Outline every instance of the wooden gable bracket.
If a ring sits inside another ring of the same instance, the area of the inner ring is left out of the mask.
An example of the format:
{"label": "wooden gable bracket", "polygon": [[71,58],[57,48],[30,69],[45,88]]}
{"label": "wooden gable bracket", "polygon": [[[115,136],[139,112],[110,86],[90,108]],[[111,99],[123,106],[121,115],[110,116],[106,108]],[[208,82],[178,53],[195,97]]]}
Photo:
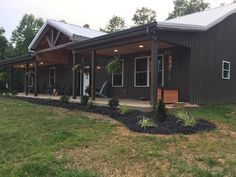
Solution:
{"label": "wooden gable bracket", "polygon": [[54,38],[54,30],[52,27],[51,33],[50,37],[49,35],[46,36],[46,40],[47,40],[49,46],[51,47],[55,47],[56,44],[59,38],[61,32],[57,31],[57,33],[55,39]]}

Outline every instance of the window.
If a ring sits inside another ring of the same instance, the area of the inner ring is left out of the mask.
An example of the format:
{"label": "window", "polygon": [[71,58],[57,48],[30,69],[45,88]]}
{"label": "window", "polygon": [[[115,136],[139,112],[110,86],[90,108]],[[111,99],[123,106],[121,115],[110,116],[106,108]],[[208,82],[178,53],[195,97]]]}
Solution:
{"label": "window", "polygon": [[158,58],[158,85],[160,86],[164,86],[164,55],[159,55]]}
{"label": "window", "polygon": [[228,79],[229,81],[230,77],[230,62],[226,61],[223,60],[222,63],[222,79]]}
{"label": "window", "polygon": [[51,87],[55,84],[56,78],[56,71],[55,67],[51,68],[49,70],[49,86]]}
{"label": "window", "polygon": [[123,87],[123,79],[124,75],[123,77],[124,73],[123,75],[124,69],[124,61],[122,60],[120,60],[121,64],[122,68],[121,66],[121,71],[116,73],[112,73],[112,87]]}
{"label": "window", "polygon": [[28,79],[28,87],[33,87],[33,77],[31,75]]}
{"label": "window", "polygon": [[139,58],[135,58],[135,69],[134,78],[135,76],[134,82],[134,86],[137,87],[148,87],[149,85],[149,58],[151,57],[137,57]]}

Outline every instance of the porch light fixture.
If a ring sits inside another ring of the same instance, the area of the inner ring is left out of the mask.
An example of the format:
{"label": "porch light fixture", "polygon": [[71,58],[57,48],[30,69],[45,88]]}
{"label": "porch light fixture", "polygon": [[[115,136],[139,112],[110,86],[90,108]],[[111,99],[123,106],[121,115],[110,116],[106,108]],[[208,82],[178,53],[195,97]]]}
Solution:
{"label": "porch light fixture", "polygon": [[31,66],[33,66],[32,62],[30,65]]}
{"label": "porch light fixture", "polygon": [[24,68],[23,64],[22,66],[21,64],[21,68]]}
{"label": "porch light fixture", "polygon": [[139,48],[144,48],[144,46],[143,45],[139,45]]}
{"label": "porch light fixture", "polygon": [[102,69],[101,68],[101,66],[97,65],[96,68],[98,70]]}
{"label": "porch light fixture", "polygon": [[116,49],[113,51],[117,53],[119,51]]}
{"label": "porch light fixture", "polygon": [[45,63],[41,62],[40,61],[40,65],[43,65]]}

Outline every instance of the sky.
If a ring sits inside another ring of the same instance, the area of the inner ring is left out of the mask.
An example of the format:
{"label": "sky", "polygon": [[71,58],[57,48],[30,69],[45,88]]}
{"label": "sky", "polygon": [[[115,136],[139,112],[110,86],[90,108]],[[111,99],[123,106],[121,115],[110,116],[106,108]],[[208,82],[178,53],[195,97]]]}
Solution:
{"label": "sky", "polygon": [[[125,19],[127,26],[132,25],[132,17],[135,12],[137,8],[146,7],[154,9],[157,13],[157,21],[164,21],[168,17],[168,13],[172,12],[174,7],[173,4],[173,0],[107,0],[0,0],[0,27],[3,27],[6,31],[5,35],[9,40],[13,30],[15,29],[22,17],[25,13],[32,14],[37,17],[41,17],[45,20],[47,19],[64,20],[68,22],[73,24],[80,25],[89,24],[92,29],[98,29],[102,27],[105,27],[108,21],[113,15],[117,15],[122,17]],[[234,0],[206,0],[206,2],[209,2],[211,7],[216,7],[223,3],[229,4]]]}

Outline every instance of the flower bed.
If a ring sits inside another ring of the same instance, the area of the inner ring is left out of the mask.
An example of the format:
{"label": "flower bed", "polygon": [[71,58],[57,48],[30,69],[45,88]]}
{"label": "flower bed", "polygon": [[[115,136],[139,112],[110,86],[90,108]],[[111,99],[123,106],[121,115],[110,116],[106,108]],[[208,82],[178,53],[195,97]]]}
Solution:
{"label": "flower bed", "polygon": [[[151,112],[147,113],[136,110],[129,110],[128,115],[121,115],[120,110],[116,109],[112,109],[108,107],[104,106],[83,106],[78,103],[66,103],[56,100],[35,98],[17,97],[13,98],[36,104],[50,106],[59,107],[71,110],[77,110],[87,112],[95,113],[108,116],[120,122],[124,125],[130,130],[134,132],[154,134],[162,134],[166,135],[171,134],[193,134],[197,133],[201,131],[209,131],[213,130],[217,127],[212,123],[203,119],[196,119],[196,124],[193,126],[184,126],[183,122],[179,119],[172,115],[167,117],[166,121],[162,122],[157,122],[154,120],[155,114]],[[149,127],[145,129],[140,126],[139,121],[144,117],[149,118],[151,121],[156,123],[157,126]]]}

